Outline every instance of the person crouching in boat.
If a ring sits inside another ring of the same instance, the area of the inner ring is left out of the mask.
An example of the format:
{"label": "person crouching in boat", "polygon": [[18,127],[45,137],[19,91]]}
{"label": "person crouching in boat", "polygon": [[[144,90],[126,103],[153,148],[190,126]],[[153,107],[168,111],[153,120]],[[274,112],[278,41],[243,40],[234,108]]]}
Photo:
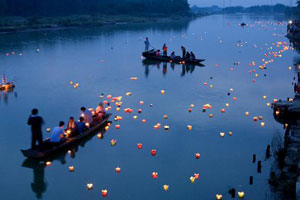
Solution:
{"label": "person crouching in boat", "polygon": [[32,113],[29,118],[27,123],[31,126],[32,136],[32,140],[31,147],[32,149],[36,149],[37,147],[36,143],[37,141],[40,147],[43,143],[42,134],[42,126],[44,123],[44,121],[42,117],[38,116],[38,109],[34,109],[33,108]]}
{"label": "person crouching in boat", "polygon": [[144,43],[145,43],[145,52],[149,51],[150,42],[149,41],[147,36],[146,39]]}
{"label": "person crouching in boat", "polygon": [[163,48],[163,56],[167,56],[167,49],[168,49],[166,45],[167,44],[164,44],[162,50]]}
{"label": "person crouching in boat", "polygon": [[81,107],[81,111],[82,111],[81,115],[84,119],[84,122],[90,124],[92,124],[93,120],[93,116],[91,112],[84,107]]}
{"label": "person crouching in boat", "polygon": [[173,61],[176,57],[175,52],[173,51],[170,56],[170,57]]}
{"label": "person crouching in boat", "polygon": [[81,116],[79,120],[76,124],[78,133],[81,134],[87,129],[87,128],[84,122],[84,118],[82,117]]}
{"label": "person crouching in boat", "polygon": [[96,121],[100,121],[101,120],[105,117],[106,113],[105,109],[102,102],[100,103],[99,104],[96,109],[95,112],[94,120]]}
{"label": "person crouching in boat", "polygon": [[59,145],[65,141],[66,141],[66,138],[64,132],[64,127],[65,123],[62,121],[60,121],[59,124],[59,126],[54,128],[51,135],[49,142],[51,143],[51,145],[55,146]]}
{"label": "person crouching in boat", "polygon": [[156,52],[156,56],[160,56],[161,55],[160,50],[157,50]]}
{"label": "person crouching in boat", "polygon": [[78,131],[76,122],[74,121],[74,117],[70,117],[67,127],[67,131],[69,131],[70,137],[74,137],[78,135]]}

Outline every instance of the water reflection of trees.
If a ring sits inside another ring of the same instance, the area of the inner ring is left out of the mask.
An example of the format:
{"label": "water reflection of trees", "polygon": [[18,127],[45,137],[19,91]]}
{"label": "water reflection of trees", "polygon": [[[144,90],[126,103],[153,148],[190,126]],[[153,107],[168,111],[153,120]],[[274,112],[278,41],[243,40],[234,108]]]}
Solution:
{"label": "water reflection of trees", "polygon": [[63,165],[67,164],[66,157],[68,153],[72,159],[75,159],[76,153],[77,151],[78,153],[79,147],[80,147],[84,148],[87,142],[91,140],[96,134],[97,133],[102,134],[102,138],[100,139],[103,139],[105,134],[105,130],[103,126],[100,131],[95,131],[92,135],[81,142],[77,144],[74,145],[68,149],[64,150],[64,151],[43,160],[39,160],[33,159],[28,158],[23,162],[22,167],[29,168],[33,170],[33,181],[31,184],[32,191],[36,194],[37,199],[42,199],[42,195],[46,192],[47,188],[47,184],[45,178],[46,161],[50,162],[58,161]]}
{"label": "water reflection of trees", "polygon": [[162,70],[162,73],[165,77],[170,69],[171,70],[174,71],[176,66],[179,67],[181,66],[182,71],[181,72],[180,76],[182,77],[186,75],[187,74],[192,74],[198,66],[199,67],[204,67],[204,65],[185,64],[180,64],[170,63],[158,61],[150,60],[147,59],[143,60],[143,65],[145,69],[145,71],[144,72],[146,77],[149,77],[150,71],[151,68],[155,68],[158,70]]}

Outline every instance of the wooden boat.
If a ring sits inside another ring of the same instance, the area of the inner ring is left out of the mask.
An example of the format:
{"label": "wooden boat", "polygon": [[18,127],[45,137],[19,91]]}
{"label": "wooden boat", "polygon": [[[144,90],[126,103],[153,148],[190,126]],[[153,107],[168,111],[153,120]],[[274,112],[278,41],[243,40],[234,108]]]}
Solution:
{"label": "wooden boat", "polygon": [[12,82],[8,82],[10,83],[0,84],[0,92],[1,90],[8,91],[12,90],[15,86]]}
{"label": "wooden boat", "polygon": [[173,63],[180,64],[192,64],[197,65],[201,64],[201,62],[205,61],[205,59],[201,59],[187,60],[180,57],[179,56],[174,59],[171,59],[171,57],[162,55],[158,56],[156,56],[154,50],[149,50],[151,51],[144,52],[143,51],[142,56],[148,59],[154,60],[158,60],[160,61]]}
{"label": "wooden boat", "polygon": [[21,151],[25,157],[36,159],[43,159],[54,155],[68,148],[77,143],[82,141],[86,138],[90,136],[95,133],[96,129],[97,130],[104,125],[105,125],[109,118],[110,118],[111,114],[107,114],[107,116],[101,121],[100,121],[85,131],[81,134],[77,136],[72,138],[68,138],[67,141],[58,146],[42,150],[33,150],[35,149],[21,150]]}

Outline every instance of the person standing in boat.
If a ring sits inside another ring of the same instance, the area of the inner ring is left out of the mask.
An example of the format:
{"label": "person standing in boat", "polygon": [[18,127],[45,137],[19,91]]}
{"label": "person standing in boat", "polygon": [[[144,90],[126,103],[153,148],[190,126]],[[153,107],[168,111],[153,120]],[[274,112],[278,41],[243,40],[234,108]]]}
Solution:
{"label": "person standing in boat", "polygon": [[84,107],[81,107],[82,114],[80,115],[84,118],[84,122],[87,123],[91,124],[93,121],[93,116],[91,112]]}
{"label": "person standing in boat", "polygon": [[168,49],[166,45],[167,44],[164,44],[162,50],[163,48],[163,56],[167,56],[167,49]]}
{"label": "person standing in boat", "polygon": [[145,52],[149,51],[150,42],[149,41],[147,36],[145,42],[144,40],[145,46]]}
{"label": "person standing in boat", "polygon": [[186,60],[188,60],[189,61],[191,57],[191,55],[188,51],[186,54]]}
{"label": "person standing in boat", "polygon": [[182,59],[185,59],[186,55],[186,50],[184,46],[181,46],[182,55]]}
{"label": "person standing in boat", "polygon": [[173,51],[170,56],[170,57],[173,61],[176,57],[175,52]]}
{"label": "person standing in boat", "polygon": [[191,53],[190,57],[191,62],[192,61],[196,59],[195,54],[191,51],[190,55]]}
{"label": "person standing in boat", "polygon": [[55,146],[56,145],[58,145],[65,141],[66,139],[64,132],[64,127],[65,123],[62,121],[60,121],[59,124],[59,126],[54,128],[51,135],[50,139],[50,143]]}
{"label": "person standing in boat", "polygon": [[27,124],[31,126],[32,136],[32,140],[31,147],[32,149],[36,149],[37,145],[36,144],[37,141],[40,147],[41,146],[43,142],[42,135],[42,126],[44,123],[44,121],[42,117],[38,116],[38,109],[34,109],[33,108],[32,113],[29,118]]}

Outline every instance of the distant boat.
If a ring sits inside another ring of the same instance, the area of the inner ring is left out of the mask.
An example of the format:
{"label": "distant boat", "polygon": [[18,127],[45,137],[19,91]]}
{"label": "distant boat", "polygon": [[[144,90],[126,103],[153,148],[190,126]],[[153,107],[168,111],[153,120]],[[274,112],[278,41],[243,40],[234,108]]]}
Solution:
{"label": "distant boat", "polygon": [[190,60],[184,59],[178,56],[174,59],[173,60],[170,56],[166,56],[162,55],[158,56],[156,55],[154,50],[150,50],[152,51],[143,52],[142,55],[144,57],[151,60],[156,60],[166,62],[180,64],[186,64],[203,65],[200,63],[206,60],[204,59],[198,59]]}
{"label": "distant boat", "polygon": [[44,159],[54,155],[63,151],[68,148],[72,147],[75,144],[82,141],[86,138],[92,135],[101,127],[106,124],[106,123],[112,114],[107,114],[105,118],[101,121],[100,121],[93,126],[88,129],[81,134],[75,137],[71,138],[67,138],[67,141],[56,147],[39,150],[34,149],[22,150],[21,151],[25,157],[31,158],[34,159]]}

